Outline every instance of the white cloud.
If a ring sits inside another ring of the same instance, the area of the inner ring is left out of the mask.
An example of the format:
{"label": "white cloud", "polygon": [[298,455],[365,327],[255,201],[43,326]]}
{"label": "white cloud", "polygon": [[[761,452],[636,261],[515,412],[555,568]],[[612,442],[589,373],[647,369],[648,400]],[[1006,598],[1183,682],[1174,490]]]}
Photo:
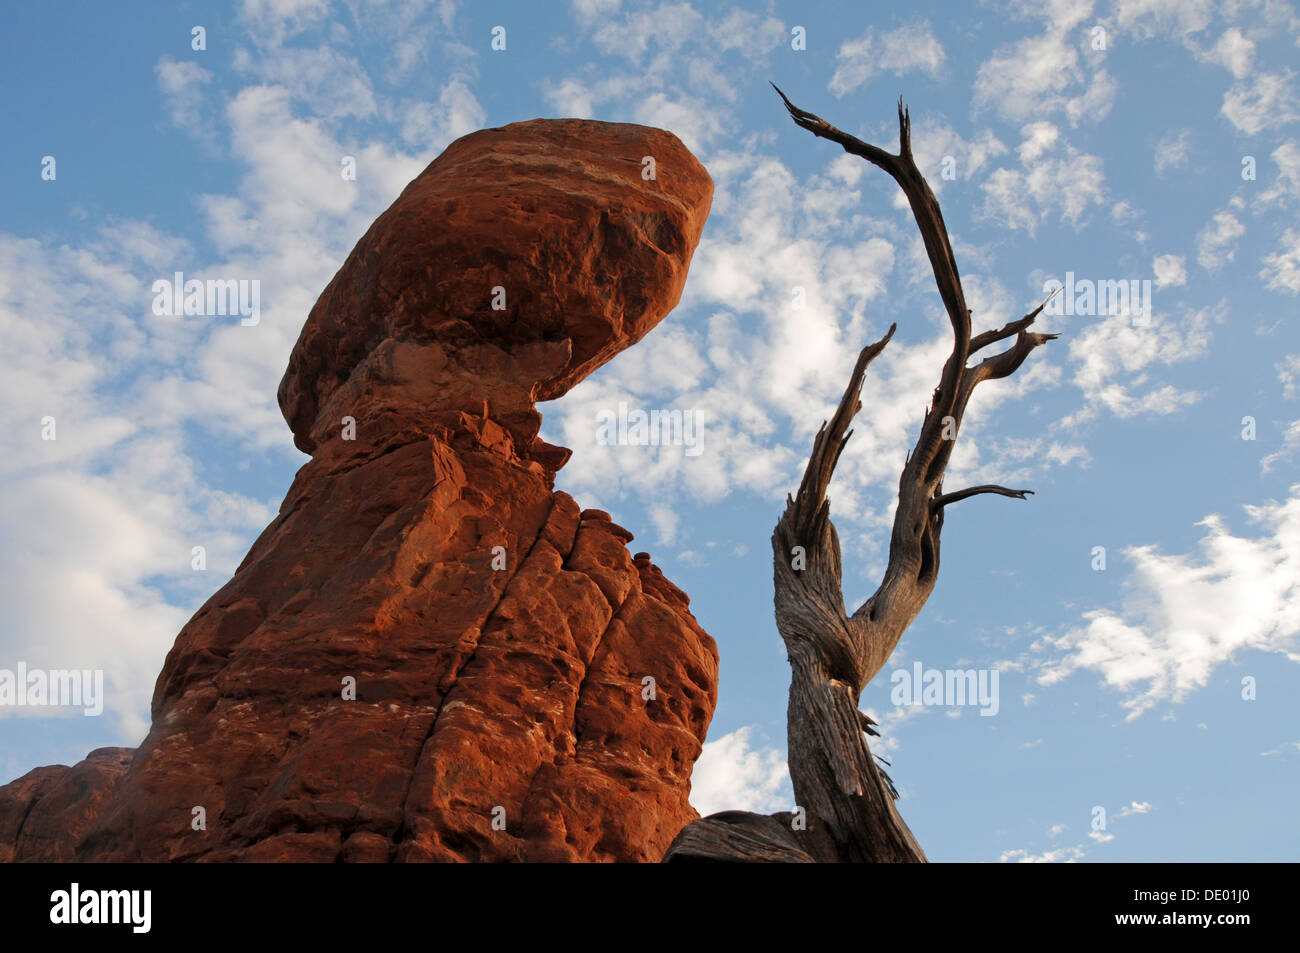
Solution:
{"label": "white cloud", "polygon": [[1285,752],[1290,753],[1291,749],[1295,748],[1295,751],[1300,752],[1300,741],[1294,741],[1270,750],[1264,751],[1260,753],[1262,757],[1268,757],[1280,754]]}
{"label": "white cloud", "polygon": [[1250,71],[1256,49],[1255,43],[1246,37],[1239,28],[1234,26],[1225,31],[1212,49],[1204,52],[1197,50],[1198,58],[1223,66],[1238,80],[1244,79]]}
{"label": "white cloud", "polygon": [[1279,461],[1292,459],[1300,449],[1300,420],[1290,422],[1284,434],[1282,443],[1278,450],[1264,457],[1261,461],[1261,472],[1265,474],[1270,473]]}
{"label": "white cloud", "polygon": [[1263,260],[1264,267],[1260,272],[1260,277],[1264,279],[1268,288],[1277,291],[1283,291],[1293,294],[1300,294],[1300,231],[1289,227],[1282,235],[1278,250],[1265,256]]}
{"label": "white cloud", "polygon": [[1062,112],[1073,126],[1085,119],[1096,122],[1108,115],[1117,91],[1117,85],[1104,67],[1104,56],[1096,52],[1081,60],[1079,53],[1086,43],[1070,35],[1088,14],[1091,3],[1056,5],[1045,12],[1044,32],[1000,47],[978,68],[974,88],[974,105],[978,111],[991,107],[1006,119],[1016,122],[1047,119],[1055,113]]}
{"label": "white cloud", "polygon": [[1036,160],[1056,145],[1059,139],[1059,128],[1051,122],[1039,121],[1026,125],[1022,130],[1023,141],[1016,151],[1022,165],[1026,165]]}
{"label": "white cloud", "polygon": [[[927,117],[918,119],[913,117],[912,144],[914,159],[937,195],[942,194],[946,181],[943,176],[947,157],[953,158],[953,174],[956,181],[973,182],[993,159],[1006,154],[1009,149],[987,129],[980,130],[967,140],[942,121]],[[868,167],[859,157],[844,155],[843,167],[859,173]],[[907,209],[906,198],[899,190],[895,195],[894,207],[900,209]],[[927,277],[929,273],[927,263],[924,267]],[[848,184],[856,184],[856,177]]]}
{"label": "white cloud", "polygon": [[650,508],[650,517],[657,531],[659,544],[670,545],[676,541],[678,533],[680,518],[675,509],[668,505],[655,505]]}
{"label": "white cloud", "polygon": [[607,16],[612,13],[617,13],[621,4],[621,0],[572,0],[573,12],[579,17],[586,21],[594,20],[598,17]]}
{"label": "white cloud", "polygon": [[[0,531],[9,542],[0,559],[6,590],[5,651],[35,667],[104,670],[106,685],[105,712],[122,744],[136,744],[146,731],[152,686],[166,653],[189,614],[150,579],[165,578],[170,586],[199,589],[223,583],[233,569],[250,537],[274,517],[274,507],[202,487],[174,437],[148,434],[113,448],[104,477],[74,468],[6,484],[6,496],[13,505],[0,520]],[[191,548],[197,544],[208,548],[210,572],[191,571]]]}
{"label": "white cloud", "polygon": [[544,81],[541,86],[545,101],[555,109],[557,117],[596,118],[598,106],[629,94],[641,87],[633,74],[620,74],[587,81],[574,77],[568,77],[557,82]]}
{"label": "white cloud", "polygon": [[[403,103],[398,110],[402,140],[428,154],[439,153],[454,140],[485,126],[487,122],[487,114],[464,78],[452,77],[440,90],[436,104],[426,101]],[[567,112],[575,118],[586,118],[579,112]]]}
{"label": "white cloud", "polygon": [[1170,254],[1155,257],[1152,266],[1155,279],[1155,286],[1159,289],[1167,287],[1186,285],[1187,275],[1184,257]]}
{"label": "white cloud", "polygon": [[1198,265],[1210,271],[1215,271],[1234,258],[1236,244],[1247,229],[1227,207],[1215,213],[1211,220],[1197,235]]}
{"label": "white cloud", "polygon": [[703,100],[684,95],[675,98],[666,93],[656,92],[643,97],[636,106],[634,117],[637,122],[671,131],[694,153],[699,154],[723,132],[722,120]]}
{"label": "white cloud", "polygon": [[791,810],[793,806],[793,793],[786,764],[784,752],[768,747],[755,747],[751,739],[753,729],[747,726],[704,744],[701,756],[695,763],[691,777],[690,803],[703,816],[727,810],[739,810],[765,814]]}
{"label": "white cloud", "polygon": [[1115,0],[1114,11],[1117,23],[1121,30],[1130,31],[1139,38],[1146,39],[1165,33],[1182,36],[1198,32],[1205,29],[1211,21],[1213,9],[1210,0]]}
{"label": "white cloud", "polygon": [[[106,682],[105,716],[118,743],[135,744],[145,732],[152,686],[166,652],[194,602],[229,576],[251,539],[274,515],[274,506],[206,485],[185,449],[186,435],[133,378],[144,377],[184,358],[201,338],[196,327],[168,323],[149,314],[148,277],[165,257],[189,245],[139,222],[124,222],[87,237],[85,247],[48,249],[39,242],[0,236],[0,335],[7,341],[13,366],[0,380],[0,400],[23,425],[0,430],[0,485],[9,504],[0,515],[0,597],[7,607],[0,633],[6,654],[34,667],[103,669]],[[191,549],[200,544],[207,550],[208,572],[191,570]],[[56,440],[42,440],[41,418],[54,417]]]}
{"label": "white cloud", "polygon": [[1208,351],[1211,309],[1188,313],[1182,322],[1160,312],[1153,312],[1147,325],[1135,327],[1132,316],[1116,314],[1103,317],[1081,331],[1070,335],[1069,354],[1075,368],[1073,382],[1084,393],[1084,408],[1064,421],[1070,425],[1094,418],[1104,410],[1122,419],[1149,414],[1161,415],[1172,413],[1197,401],[1202,395],[1151,380],[1151,368],[1160,365],[1169,366],[1204,356]]}
{"label": "white cloud", "polygon": [[[1082,859],[1088,854],[1086,842],[1075,845],[1050,849],[1037,854],[1027,849],[1017,849],[1005,851],[999,857],[999,862],[1036,863],[1072,863]],[[1153,808],[1149,802],[1133,801],[1110,816],[1114,820],[1150,813]],[[1092,829],[1086,836],[1096,844],[1106,844],[1116,840],[1116,835],[1112,831],[1104,829]],[[1054,839],[1069,828],[1063,824],[1052,825],[1047,834]]]}
{"label": "white cloud", "polygon": [[661,68],[673,61],[673,55],[693,39],[706,35],[704,18],[690,3],[664,1],[654,6],[648,6],[623,14],[622,18],[597,20],[592,24],[592,40],[601,51],[608,54],[620,54],[639,65],[652,47],[656,50]]}
{"label": "white cloud", "polygon": [[351,14],[351,21],[346,27],[340,22],[330,23],[331,41],[338,45],[348,41],[377,45],[385,51],[375,68],[385,82],[395,87],[412,86],[425,75],[439,68],[447,70],[446,77],[453,78],[456,73],[455,62],[470,64],[478,53],[459,38],[467,33],[455,27],[457,0],[345,0]]}
{"label": "white cloud", "polygon": [[[1113,223],[1121,227],[1142,217],[1143,213],[1136,209],[1128,201],[1122,200],[1114,203],[1111,208],[1110,216]],[[1133,236],[1141,243],[1145,244],[1147,236],[1145,232],[1135,231]]]}
{"label": "white cloud", "polygon": [[621,0],[571,0],[575,14],[586,24],[590,26],[592,22],[598,18],[612,14],[618,11],[621,5]]}
{"label": "white cloud", "polygon": [[292,99],[310,103],[313,115],[327,120],[364,119],[374,116],[379,108],[369,76],[356,59],[328,46],[315,48],[280,47],[273,56],[267,56],[262,48],[252,51],[242,47],[236,49],[232,63],[237,72],[257,81],[284,89]]}
{"label": "white cloud", "polygon": [[1140,815],[1149,813],[1153,809],[1151,804],[1147,802],[1132,801],[1131,803],[1120,810],[1116,816],[1122,818],[1134,815]]}
{"label": "white cloud", "polygon": [[1285,398],[1293,399],[1300,395],[1298,388],[1300,381],[1300,353],[1286,356],[1276,367],[1279,374],[1279,378],[1283,385]]}
{"label": "white cloud", "polygon": [[710,23],[709,33],[720,51],[736,50],[751,60],[762,61],[775,49],[789,39],[782,20],[733,7],[727,15]]}
{"label": "white cloud", "polygon": [[827,87],[835,96],[841,97],[868,82],[882,71],[901,76],[917,70],[934,78],[938,76],[946,58],[943,47],[934,36],[928,21],[917,21],[891,31],[879,32],[873,26],[860,36],[842,43],[836,56],[836,69]]}
{"label": "white cloud", "polygon": [[1300,119],[1300,102],[1293,84],[1294,75],[1289,69],[1281,73],[1257,72],[1249,82],[1236,82],[1225,95],[1221,110],[1222,114],[1240,130],[1250,135],[1266,130],[1279,128]]}
{"label": "white cloud", "polygon": [[327,15],[330,4],[329,0],[243,0],[239,15],[250,36],[256,38],[267,47],[280,48],[285,40],[319,23]]}
{"label": "white cloud", "polygon": [[989,175],[981,186],[984,196],[983,215],[1012,229],[1025,229],[1030,235],[1054,212],[1065,222],[1078,226],[1091,206],[1104,204],[1106,199],[1105,178],[1100,158],[1081,153],[1068,144],[1060,148],[1059,130],[1051,122],[1037,121],[1024,126],[1021,131],[1022,142],[1017,151],[1024,169],[1001,168]]}
{"label": "white cloud", "polygon": [[1013,862],[1018,863],[1073,863],[1083,858],[1087,854],[1080,846],[1051,849],[1036,855],[1025,849],[1016,849],[1003,852],[998,860],[1003,863]]}
{"label": "white cloud", "polygon": [[539,86],[545,101],[561,115],[643,123],[671,130],[694,152],[701,154],[737,125],[733,109],[718,109],[718,103],[734,103],[744,89],[766,74],[761,67],[789,37],[780,19],[734,7],[723,16],[707,17],[689,3],[665,1],[628,10],[616,3],[579,3],[574,11],[582,32],[603,55],[624,60],[627,68],[611,68],[607,62],[589,62],[569,76],[541,79]]}
{"label": "white cloud", "polygon": [[1096,609],[1084,613],[1085,624],[1044,642],[1043,649],[1060,649],[1064,654],[1043,663],[1037,681],[1051,685],[1080,670],[1096,671],[1107,685],[1124,693],[1130,721],[1164,700],[1176,704],[1207,684],[1212,672],[1240,652],[1251,650],[1283,654],[1300,663],[1300,486],[1296,484],[1287,500],[1245,507],[1250,522],[1262,530],[1254,537],[1232,535],[1221,516],[1210,515],[1197,524],[1206,528],[1199,556],[1163,554],[1153,545],[1126,548],[1124,555],[1133,566],[1122,610]]}
{"label": "white cloud", "polygon": [[212,73],[193,61],[176,61],[164,55],[154,67],[172,123],[189,131],[202,141],[213,142],[211,127],[200,117],[203,95],[203,87],[211,81]]}
{"label": "white cloud", "polygon": [[1183,129],[1175,133],[1167,133],[1158,143],[1155,152],[1155,171],[1161,176],[1171,169],[1181,169],[1187,166],[1190,155],[1190,129]]}
{"label": "white cloud", "polygon": [[1294,140],[1287,140],[1271,153],[1271,157],[1278,168],[1278,174],[1270,188],[1261,193],[1256,201],[1256,207],[1267,209],[1277,205],[1286,205],[1294,201],[1300,200],[1300,143]]}

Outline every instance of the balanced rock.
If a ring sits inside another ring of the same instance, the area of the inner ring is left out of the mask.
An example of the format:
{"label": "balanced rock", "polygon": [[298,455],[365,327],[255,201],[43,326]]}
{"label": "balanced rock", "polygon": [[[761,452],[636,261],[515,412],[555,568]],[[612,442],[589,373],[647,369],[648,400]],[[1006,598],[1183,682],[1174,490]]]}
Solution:
{"label": "balanced rock", "polygon": [[537,401],[555,398],[655,327],[677,302],[711,202],[712,183],[703,167],[672,134],[647,127],[580,120],[535,120],[468,134],[448,147],[371,226],[314,306],[293,351],[278,396],[298,447],[312,455],[237,572],[181,630],[155,687],[151,729],[139,749],[99,749],[77,766],[39,768],[0,790],[0,860],[283,861],[656,861],[694,813],[688,783],[716,702],[717,648],[689,611],[687,598],[642,554],[629,554],[631,533],[552,486],[570,451],[540,441]]}

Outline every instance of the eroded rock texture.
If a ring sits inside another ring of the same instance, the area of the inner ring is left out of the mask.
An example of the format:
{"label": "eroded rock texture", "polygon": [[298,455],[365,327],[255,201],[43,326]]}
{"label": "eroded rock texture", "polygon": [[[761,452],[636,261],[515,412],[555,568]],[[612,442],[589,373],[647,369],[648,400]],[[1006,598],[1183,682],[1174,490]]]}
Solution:
{"label": "eroded rock texture", "polygon": [[[554,398],[652,329],[677,302],[710,205],[713,185],[704,169],[672,134],[644,127],[576,120],[537,120],[474,133],[451,144],[371,227],[312,309],[278,393],[298,446],[313,455],[233,578],[181,630],[156,685],[151,730],[139,749],[100,749],[75,767],[43,767],[0,789],[0,859],[244,860],[251,861],[657,860],[694,813],[688,803],[689,778],[716,701],[717,649],[689,612],[687,599],[603,512],[582,508],[552,483],[570,452],[538,440],[537,400]],[[207,830],[193,830],[194,807],[205,808]],[[654,157],[655,179],[642,177],[645,156]],[[355,679],[355,701],[342,698],[348,677]]]}

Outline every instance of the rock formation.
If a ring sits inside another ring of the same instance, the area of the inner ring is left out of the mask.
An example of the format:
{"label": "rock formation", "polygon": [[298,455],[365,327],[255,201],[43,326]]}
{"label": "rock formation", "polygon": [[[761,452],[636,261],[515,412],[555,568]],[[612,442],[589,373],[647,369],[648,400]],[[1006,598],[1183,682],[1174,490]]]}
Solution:
{"label": "rock formation", "polygon": [[181,630],[155,687],[151,731],[138,749],[99,749],[75,767],[43,767],[0,789],[0,859],[280,861],[656,861],[694,813],[688,803],[689,777],[716,703],[717,649],[689,612],[687,598],[642,554],[628,553],[632,534],[552,486],[570,451],[541,442],[535,401],[555,398],[649,331],[676,305],[711,201],[712,184],[704,168],[672,134],[646,127],[575,120],[537,120],[469,134],[448,147],[370,228],[313,307],[279,388],[279,401],[299,448],[311,454],[279,510],[232,577]]}

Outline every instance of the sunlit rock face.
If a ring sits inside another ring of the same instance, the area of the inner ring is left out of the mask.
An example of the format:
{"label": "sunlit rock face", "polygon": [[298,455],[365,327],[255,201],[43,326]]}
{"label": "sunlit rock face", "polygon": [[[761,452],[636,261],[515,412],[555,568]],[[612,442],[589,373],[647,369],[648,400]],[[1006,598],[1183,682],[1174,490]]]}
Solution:
{"label": "sunlit rock face", "polygon": [[99,749],[75,767],[43,767],[0,789],[0,859],[287,861],[655,861],[695,813],[688,803],[689,777],[716,703],[717,649],[689,611],[689,601],[645,556],[628,552],[631,533],[552,487],[570,451],[541,442],[536,401],[554,399],[654,328],[678,301],[711,202],[712,182],[703,167],[672,134],[647,127],[580,120],[536,120],[473,133],[451,144],[369,229],[311,310],[278,391],[298,448],[312,455],[237,572],[181,630],[156,684],[151,731],[138,749]]}

